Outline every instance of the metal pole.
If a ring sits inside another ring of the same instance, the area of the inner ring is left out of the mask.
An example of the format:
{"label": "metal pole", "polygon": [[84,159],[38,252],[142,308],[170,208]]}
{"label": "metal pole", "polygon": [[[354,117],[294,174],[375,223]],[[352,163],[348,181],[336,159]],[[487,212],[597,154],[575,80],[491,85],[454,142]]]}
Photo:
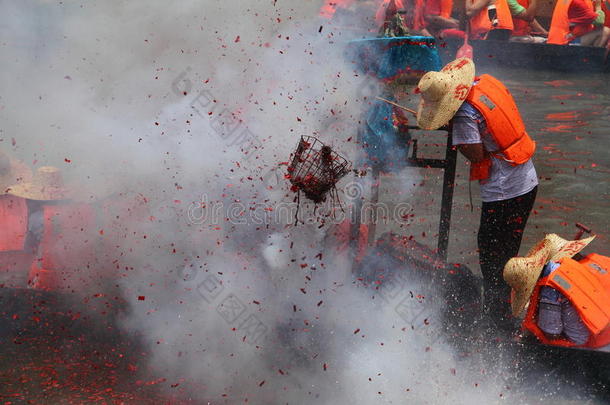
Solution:
{"label": "metal pole", "polygon": [[450,226],[455,179],[457,155],[457,149],[452,144],[452,130],[450,126],[448,129],[447,143],[445,157],[445,164],[443,182],[443,187],[441,205],[438,242],[438,255],[445,261],[447,261],[448,247]]}

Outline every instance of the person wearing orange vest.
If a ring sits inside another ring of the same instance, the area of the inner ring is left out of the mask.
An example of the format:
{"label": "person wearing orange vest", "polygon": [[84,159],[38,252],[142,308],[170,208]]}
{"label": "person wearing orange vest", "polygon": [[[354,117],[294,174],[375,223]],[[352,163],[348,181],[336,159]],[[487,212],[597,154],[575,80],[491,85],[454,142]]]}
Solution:
{"label": "person wearing orange vest", "polygon": [[510,10],[508,5],[507,0],[466,0],[465,5],[466,15],[469,19],[469,25],[470,37],[474,39],[486,39],[507,41],[510,37],[512,31],[514,27]]}
{"label": "person wearing orange vest", "polygon": [[592,348],[598,348],[610,344],[610,257],[594,254],[590,254],[583,258],[578,253],[593,240],[595,236],[582,240],[568,241],[554,234],[550,234],[532,248],[526,257],[516,257],[509,260],[504,268],[504,279],[512,289],[511,307],[515,317],[519,317],[527,306],[527,312],[522,325],[523,329],[530,332],[545,344],[561,346],[578,346]]}
{"label": "person wearing orange vest", "polygon": [[[426,0],[424,11],[426,26],[427,30],[434,36],[441,37],[446,37],[447,35],[444,35],[446,30],[450,30],[448,34],[455,34],[455,30],[459,30],[459,21],[451,16],[453,9],[453,0]],[[452,36],[456,35],[448,35]]]}
{"label": "person wearing orange vest", "polygon": [[21,162],[0,151],[0,287],[7,287],[16,288],[25,286],[24,271],[28,261],[28,255],[25,249],[25,238],[27,227],[27,207],[25,199],[6,194],[10,185],[31,180],[31,171]]}
{"label": "person wearing orange vest", "polygon": [[434,130],[448,124],[452,127],[452,142],[471,163],[471,180],[479,180],[482,203],[481,217],[478,233],[478,243],[481,271],[483,278],[485,310],[501,329],[508,330],[513,328],[509,305],[506,298],[510,290],[502,280],[502,270],[506,262],[518,253],[523,233],[536,196],[538,183],[536,171],[531,158],[535,150],[535,144],[527,133],[517,107],[509,91],[499,80],[487,74],[475,78],[475,65],[469,58],[460,58],[450,63],[439,72],[427,72],[418,83],[418,90],[422,98],[417,115],[418,126],[424,129]]}
{"label": "person wearing orange vest", "polygon": [[606,45],[610,36],[610,27],[604,25],[606,18],[605,14],[602,8],[601,0],[596,0],[592,2],[591,0],[558,0],[555,7],[552,18],[547,43],[561,45],[566,45],[578,40],[581,45],[602,47]]}
{"label": "person wearing orange vest", "polygon": [[35,254],[30,270],[28,284],[30,288],[49,290],[61,289],[71,291],[88,282],[91,271],[95,241],[92,236],[93,212],[89,205],[72,202],[70,192],[64,185],[59,169],[48,166],[38,168],[31,181],[10,186],[7,191],[10,195],[26,199],[28,208],[28,222],[25,242],[26,248]]}
{"label": "person wearing orange vest", "polygon": [[430,36],[430,33],[426,30],[424,18],[424,0],[384,0],[378,8],[375,19],[383,36],[393,36],[391,35],[386,35],[389,26],[391,26],[398,14],[411,35],[419,35]]}

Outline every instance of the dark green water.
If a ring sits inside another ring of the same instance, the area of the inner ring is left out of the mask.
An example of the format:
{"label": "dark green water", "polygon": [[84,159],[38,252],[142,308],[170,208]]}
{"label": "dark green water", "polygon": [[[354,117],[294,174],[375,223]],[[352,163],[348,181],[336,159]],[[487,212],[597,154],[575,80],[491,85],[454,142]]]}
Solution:
{"label": "dark green water", "polygon": [[[560,72],[507,69],[481,69],[476,73],[490,73],[504,82],[513,94],[529,132],[538,145],[534,160],[540,182],[537,199],[525,232],[521,251],[522,255],[546,233],[556,233],[567,239],[576,235],[576,222],[589,226],[598,237],[586,251],[610,255],[610,137],[610,74],[568,74]],[[478,184],[471,184],[474,210],[470,208],[468,184],[468,169],[464,158],[459,156],[450,232],[449,261],[468,264],[475,272],[479,272],[476,236],[480,213],[480,202]],[[419,241],[432,247],[436,246],[440,203],[442,174],[440,170],[413,169],[402,176],[413,175],[414,191],[408,193],[406,199],[413,207],[414,221],[408,225],[386,224],[378,225],[378,232],[389,230],[403,234],[412,235]],[[441,133],[414,133],[420,144],[420,157],[441,157],[445,140]],[[383,177],[380,200],[390,204],[405,200],[405,194],[397,195],[396,190],[402,183],[397,178]],[[408,103],[415,107],[417,99]],[[432,146],[426,149],[426,142]]]}
{"label": "dark green water", "polygon": [[553,72],[536,72],[517,70],[501,70],[494,73],[505,82],[512,91],[519,106],[529,132],[538,143],[535,162],[540,180],[540,186],[536,206],[527,235],[536,237],[540,231],[558,233],[565,237],[575,234],[574,222],[579,222],[588,226],[598,235],[590,250],[610,255],[610,153],[608,149],[610,137],[610,77],[606,74],[569,74]]}

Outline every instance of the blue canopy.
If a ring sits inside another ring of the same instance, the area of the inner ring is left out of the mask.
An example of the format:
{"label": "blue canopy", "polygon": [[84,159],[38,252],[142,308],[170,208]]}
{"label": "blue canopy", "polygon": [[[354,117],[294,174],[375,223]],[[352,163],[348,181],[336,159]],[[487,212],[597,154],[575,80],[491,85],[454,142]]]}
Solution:
{"label": "blue canopy", "polygon": [[358,70],[384,80],[390,80],[402,74],[422,74],[429,71],[439,71],[442,65],[434,37],[416,36],[394,37],[371,38],[349,41],[347,57],[355,64]]}
{"label": "blue canopy", "polygon": [[[379,100],[374,100],[366,114],[366,120],[362,130],[362,140],[366,155],[363,163],[373,166],[377,166],[385,173],[397,172],[406,167],[406,160],[409,149],[410,136],[406,133],[400,133],[399,129],[393,125],[393,107],[389,104]],[[386,97],[393,98],[387,94]]]}

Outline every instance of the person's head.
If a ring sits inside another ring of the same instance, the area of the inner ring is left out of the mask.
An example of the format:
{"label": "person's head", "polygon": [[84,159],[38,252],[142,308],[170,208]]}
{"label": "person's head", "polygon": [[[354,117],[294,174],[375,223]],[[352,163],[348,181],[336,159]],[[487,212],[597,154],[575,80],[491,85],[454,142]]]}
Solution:
{"label": "person's head", "polygon": [[417,87],[417,92],[421,93],[421,100],[418,111],[417,118],[418,125],[423,129],[434,130],[446,125],[453,117],[466,98],[471,88],[475,75],[475,67],[473,61],[467,58],[461,58],[449,63],[439,72],[432,71],[425,74],[420,80]]}
{"label": "person's head", "polygon": [[62,174],[58,168],[50,166],[43,166],[38,169],[34,175],[31,181],[15,184],[8,187],[8,194],[32,200],[47,201],[57,201],[70,199],[70,195],[69,191],[64,184]]}
{"label": "person's head", "polygon": [[545,264],[551,261],[558,261],[566,257],[571,257],[575,255],[587,246],[595,237],[595,236],[580,240],[570,241],[564,239],[555,234],[548,234],[531,249],[525,257],[515,257],[510,259],[505,266],[503,272],[503,279],[512,287],[513,295],[511,302],[512,312],[515,317],[519,316],[527,306]]}

